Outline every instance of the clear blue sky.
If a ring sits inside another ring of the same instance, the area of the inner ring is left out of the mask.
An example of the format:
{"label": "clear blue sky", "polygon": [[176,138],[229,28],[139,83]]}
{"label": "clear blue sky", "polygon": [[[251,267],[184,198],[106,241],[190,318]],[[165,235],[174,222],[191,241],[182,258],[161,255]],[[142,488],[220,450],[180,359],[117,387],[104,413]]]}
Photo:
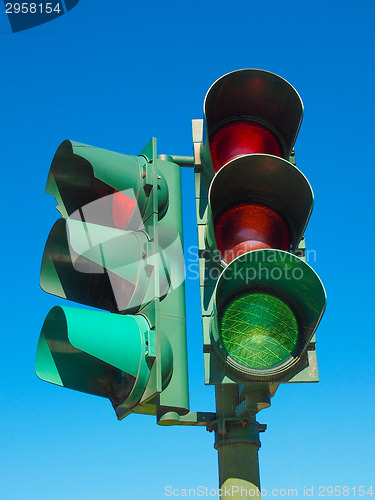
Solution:
{"label": "clear blue sky", "polygon": [[[286,78],[299,92],[305,104],[305,116],[296,145],[297,164],[311,182],[315,195],[315,206],[306,234],[308,248],[316,249],[317,261],[312,263],[328,293],[328,308],[316,336],[321,383],[282,386],[272,401],[272,407],[258,414],[258,420],[269,427],[261,437],[260,461],[262,488],[297,488],[301,498],[304,486],[313,488],[317,499],[320,486],[374,486],[375,398],[373,301],[374,189],[374,3],[370,1],[271,1],[143,2],[83,0],[67,14],[44,25],[13,35],[3,9],[0,15],[0,50],[2,130],[1,138],[2,192],[0,199],[2,219],[2,243],[1,308],[2,328],[0,442],[0,497],[9,500],[53,500],[163,499],[167,484],[176,488],[217,487],[217,454],[213,447],[213,435],[200,428],[161,428],[152,417],[133,415],[118,423],[109,401],[42,383],[34,374],[35,351],[41,326],[50,307],[64,302],[39,290],[40,259],[49,230],[58,216],[53,198],[43,193],[52,156],[62,139],[70,139],[124,153],[137,154],[153,135],[157,137],[159,153],[192,155],[191,119],[202,117],[203,99],[208,88],[218,77],[230,71],[247,67],[266,69]],[[190,390],[192,410],[214,410],[213,388],[204,386],[198,281],[187,282]],[[183,171],[185,245],[196,245],[192,170]]]}

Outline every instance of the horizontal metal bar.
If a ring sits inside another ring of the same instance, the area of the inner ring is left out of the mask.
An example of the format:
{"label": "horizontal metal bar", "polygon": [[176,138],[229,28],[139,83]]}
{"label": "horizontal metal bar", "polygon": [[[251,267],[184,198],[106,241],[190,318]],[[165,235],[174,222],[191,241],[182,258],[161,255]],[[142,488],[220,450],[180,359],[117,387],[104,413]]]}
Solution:
{"label": "horizontal metal bar", "polygon": [[159,417],[157,423],[164,426],[177,425],[201,426],[205,426],[217,418],[216,413],[206,412],[190,412],[185,415],[180,415],[173,411],[165,414]]}
{"label": "horizontal metal bar", "polygon": [[194,157],[192,156],[184,156],[172,155],[160,154],[162,155],[158,155],[158,158],[162,160],[171,161],[177,164],[182,167],[194,167]]}

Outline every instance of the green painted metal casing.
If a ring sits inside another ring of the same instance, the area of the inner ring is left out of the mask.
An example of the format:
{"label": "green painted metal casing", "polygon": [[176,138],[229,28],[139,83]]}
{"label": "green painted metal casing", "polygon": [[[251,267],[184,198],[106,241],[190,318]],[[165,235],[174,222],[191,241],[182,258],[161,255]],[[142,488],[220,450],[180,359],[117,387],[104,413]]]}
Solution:
{"label": "green painted metal casing", "polygon": [[[137,311],[142,303],[147,302],[154,292],[152,281],[148,277],[150,267],[144,266],[144,256],[155,253],[145,226],[153,227],[155,209],[157,213],[156,222],[164,216],[168,207],[168,187],[163,176],[156,172],[154,177],[154,163],[149,163],[142,153],[137,157],[125,155],[65,140],[55,154],[48,177],[46,191],[55,197],[58,204],[57,208],[64,218],[57,221],[51,231],[43,255],[40,280],[42,290],[87,305],[116,312]],[[124,229],[118,229],[111,218],[115,191],[122,191],[136,205]],[[168,289],[167,272],[158,266],[160,290],[156,296],[163,296]],[[127,281],[135,287],[127,286]],[[152,190],[154,180],[156,189]]]}
{"label": "green painted metal casing", "polygon": [[[58,203],[58,209],[64,218],[57,221],[49,236],[43,258],[41,273],[41,286],[46,292],[88,305],[106,309],[112,313],[79,309],[56,307],[50,311],[43,326],[37,352],[36,373],[44,380],[73,389],[109,398],[114,406],[119,420],[131,412],[159,415],[172,410],[182,415],[189,410],[186,341],[184,274],[182,255],[182,225],[180,167],[173,163],[156,159],[156,140],[152,139],[136,158],[68,141],[64,141],[57,151],[52,164],[47,183],[47,192],[55,196]],[[111,217],[114,194],[123,191],[135,207],[124,228],[116,228]]]}
{"label": "green painted metal casing", "polygon": [[[38,377],[61,386],[115,400],[118,396],[114,382],[116,377],[122,372],[127,374],[128,385],[126,399],[130,405],[138,402],[147,383],[150,371],[148,361],[151,354],[147,346],[154,340],[147,320],[142,315],[121,315],[68,307],[54,307],[48,314],[42,329],[37,351],[36,370]],[[171,351],[169,345],[166,350],[166,369],[171,368]]]}
{"label": "green painted metal casing", "polygon": [[[323,314],[325,302],[325,292],[320,280],[311,267],[300,258],[288,252],[272,249],[260,249],[246,253],[233,260],[222,272],[215,287],[212,299],[212,313],[210,319],[210,339],[214,351],[221,359],[228,373],[235,377],[238,382],[288,382],[292,376],[298,372],[305,363],[306,351]],[[268,293],[285,300],[287,304],[291,306],[299,321],[299,338],[300,348],[298,352],[290,358],[288,362],[273,369],[265,370],[256,370],[246,369],[232,359],[224,349],[220,332],[220,324],[224,308],[231,298],[240,296],[254,291]]]}
{"label": "green painted metal casing", "polygon": [[[195,181],[203,332],[205,380],[206,384],[243,384],[247,391],[273,395],[281,382],[318,382],[318,375],[314,333],[324,312],[326,300],[324,288],[316,274],[305,261],[305,244],[303,234],[311,213],[313,202],[313,193],[307,180],[295,166],[293,146],[302,118],[303,107],[299,96],[289,84],[275,75],[255,70],[245,70],[225,75],[212,86],[205,98],[205,120],[193,120],[193,134],[195,165]],[[298,292],[292,294],[296,300],[293,306],[306,321],[302,327],[303,347],[297,357],[282,370],[260,375],[239,367],[229,359],[220,339],[218,324],[223,306],[233,297],[242,293],[244,288],[255,290],[260,288],[285,297],[289,295],[288,283],[278,284],[256,280],[244,287],[240,279],[229,279],[228,275],[239,265],[245,267],[250,272],[252,265],[250,257],[242,256],[234,260],[226,269],[218,255],[214,232],[214,218],[229,206],[244,201],[253,201],[270,206],[283,215],[291,231],[291,253],[278,250],[256,251],[265,261],[268,254],[277,255],[276,259],[283,263],[288,254],[289,266],[294,269],[302,268],[307,278],[301,288],[297,286],[295,290],[306,291],[312,283],[307,299],[312,299],[311,308],[315,313],[309,315],[303,304],[303,298],[298,299]],[[214,174],[209,147],[209,134],[224,122],[237,119],[240,115],[265,124],[276,133],[284,147],[285,159],[265,154],[246,155],[230,161]],[[281,111],[272,117],[263,101],[263,108],[248,102],[257,97],[257,92],[248,91],[246,97],[241,98],[241,93],[249,81],[256,86],[255,81],[264,77],[266,81],[264,98],[272,96],[273,101],[282,98],[290,107],[288,121]]]}
{"label": "green painted metal casing", "polygon": [[[156,352],[156,364],[150,376],[149,382],[141,401],[136,408],[130,409],[123,405],[117,406],[116,410],[119,420],[131,412],[157,415],[159,419],[171,411],[175,411],[180,415],[188,414],[189,408],[188,379],[186,333],[186,322],[184,272],[184,265],[181,252],[181,261],[178,257],[171,267],[171,288],[163,299],[153,301],[140,310],[155,326],[155,332],[161,331],[168,340],[172,348],[173,358],[173,369],[171,378],[167,386],[162,387],[157,365],[159,357]],[[175,259],[183,240],[182,215],[181,170],[178,165],[170,161],[157,159],[156,152],[156,143],[154,143],[154,151],[142,151],[149,158],[155,158],[154,163],[157,171],[165,178],[169,191],[168,208],[164,216],[157,224],[159,243],[165,249],[169,240],[173,242],[167,248],[166,255],[167,260],[169,251],[171,262]]]}

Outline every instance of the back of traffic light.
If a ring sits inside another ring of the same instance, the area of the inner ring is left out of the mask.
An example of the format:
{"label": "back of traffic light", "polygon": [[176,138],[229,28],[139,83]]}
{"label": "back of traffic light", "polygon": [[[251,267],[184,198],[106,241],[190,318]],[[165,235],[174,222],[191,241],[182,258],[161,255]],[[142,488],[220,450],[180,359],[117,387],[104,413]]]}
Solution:
{"label": "back of traffic light", "polygon": [[181,243],[182,228],[180,167],[171,161],[157,159],[156,142],[154,138],[138,156],[128,156],[64,140],[55,154],[47,181],[47,192],[55,197],[62,217],[51,230],[42,260],[41,287],[48,293],[110,312],[56,306],[48,314],[42,329],[37,351],[36,373],[44,380],[72,389],[110,398],[119,419],[132,412],[161,416],[172,411],[185,415],[189,409],[187,369],[184,278]]}
{"label": "back of traffic light", "polygon": [[205,381],[209,384],[245,384],[245,389],[265,394],[257,407],[264,407],[281,382],[318,381],[314,334],[325,308],[325,292],[320,280],[304,259],[304,233],[313,205],[313,192],[305,176],[295,167],[293,146],[302,120],[303,106],[299,95],[288,82],[274,74],[259,70],[240,70],[226,75],[215,82],[206,95],[204,107],[204,120],[193,121],[193,135],[196,169],[196,190],[205,368]]}

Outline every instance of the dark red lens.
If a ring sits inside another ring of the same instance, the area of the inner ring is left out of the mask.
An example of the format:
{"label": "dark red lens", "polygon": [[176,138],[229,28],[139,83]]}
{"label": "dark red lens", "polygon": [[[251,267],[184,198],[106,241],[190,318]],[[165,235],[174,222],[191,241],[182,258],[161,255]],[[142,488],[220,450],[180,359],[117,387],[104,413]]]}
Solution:
{"label": "dark red lens", "polygon": [[115,190],[113,196],[112,208],[113,220],[114,224],[116,228],[122,229],[126,228],[133,213],[136,203],[137,202],[123,193]]}
{"label": "dark red lens", "polygon": [[284,250],[289,250],[290,242],[290,235],[288,227],[283,218],[273,210],[263,205],[243,203],[230,208],[218,217],[215,223],[215,237],[218,250],[223,261],[227,264],[240,255],[251,250],[266,248],[272,248]]}
{"label": "dark red lens", "polygon": [[238,121],[225,124],[214,132],[210,139],[210,148],[213,165],[215,173],[225,164],[232,159],[243,155],[260,153],[261,154],[268,154],[283,157],[283,149],[279,140],[268,128],[260,124],[247,121]]}

